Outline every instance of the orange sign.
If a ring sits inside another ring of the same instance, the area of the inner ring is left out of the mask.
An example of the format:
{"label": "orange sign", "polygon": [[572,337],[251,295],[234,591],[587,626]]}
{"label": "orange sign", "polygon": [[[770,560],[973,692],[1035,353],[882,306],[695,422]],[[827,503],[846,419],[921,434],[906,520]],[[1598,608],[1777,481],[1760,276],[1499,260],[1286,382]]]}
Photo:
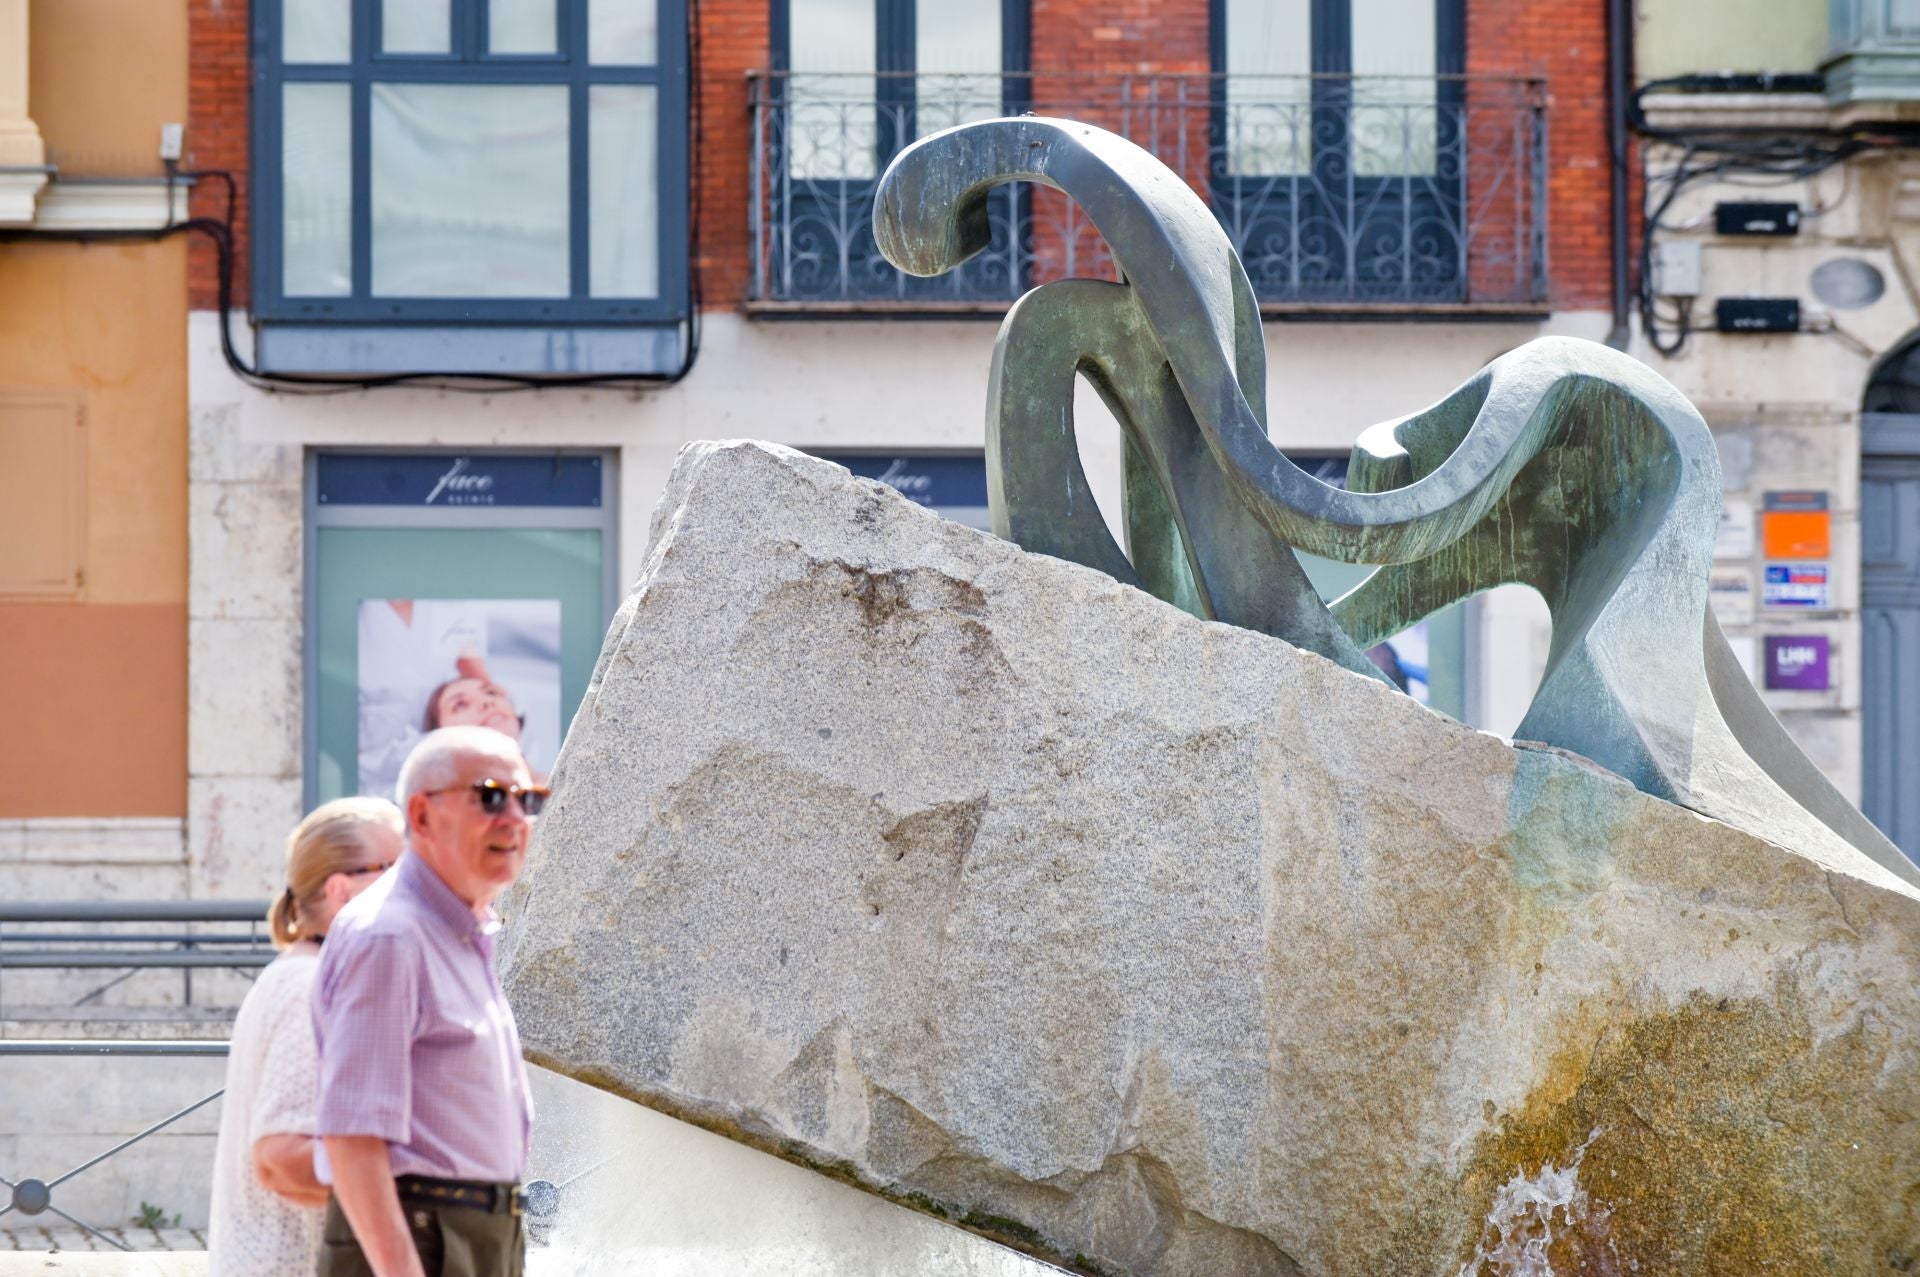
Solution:
{"label": "orange sign", "polygon": [[1830,519],[1826,492],[1766,492],[1762,517],[1762,537],[1765,556],[1771,559],[1824,559],[1830,556]]}

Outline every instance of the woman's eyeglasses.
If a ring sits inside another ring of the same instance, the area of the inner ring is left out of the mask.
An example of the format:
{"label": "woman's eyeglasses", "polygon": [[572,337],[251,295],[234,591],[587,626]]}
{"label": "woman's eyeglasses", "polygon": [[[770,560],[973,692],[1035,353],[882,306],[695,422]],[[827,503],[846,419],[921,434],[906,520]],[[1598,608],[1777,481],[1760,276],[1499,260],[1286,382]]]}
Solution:
{"label": "woman's eyeglasses", "polygon": [[338,871],[347,876],[360,876],[383,873],[395,863],[390,861],[346,870]]}
{"label": "woman's eyeglasses", "polygon": [[532,817],[539,815],[551,793],[550,787],[537,785],[523,787],[516,784],[504,784],[492,779],[483,779],[465,787],[453,786],[425,792],[428,797],[469,787],[477,795],[482,811],[489,815],[497,815],[505,811],[509,800],[517,800],[526,815]]}

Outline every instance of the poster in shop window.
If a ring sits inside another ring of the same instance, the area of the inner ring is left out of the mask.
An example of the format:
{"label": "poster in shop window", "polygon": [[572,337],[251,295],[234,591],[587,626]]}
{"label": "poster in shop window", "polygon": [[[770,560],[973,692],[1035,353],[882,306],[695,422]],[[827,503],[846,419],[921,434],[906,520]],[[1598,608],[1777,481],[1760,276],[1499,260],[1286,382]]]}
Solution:
{"label": "poster in shop window", "polygon": [[543,779],[555,764],[561,737],[561,606],[559,600],[441,599],[363,599],[358,614],[358,793],[392,796],[403,759],[423,735],[437,727],[470,724],[491,727],[518,741],[536,779]]}

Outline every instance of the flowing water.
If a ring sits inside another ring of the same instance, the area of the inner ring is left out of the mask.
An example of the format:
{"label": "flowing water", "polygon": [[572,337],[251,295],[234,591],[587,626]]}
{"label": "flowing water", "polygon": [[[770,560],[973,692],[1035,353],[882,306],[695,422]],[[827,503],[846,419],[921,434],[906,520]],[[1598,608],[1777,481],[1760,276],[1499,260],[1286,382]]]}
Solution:
{"label": "flowing water", "polygon": [[1556,1277],[1551,1252],[1557,1235],[1563,1243],[1576,1234],[1583,1243],[1583,1254],[1596,1243],[1611,1256],[1611,1246],[1606,1243],[1609,1209],[1595,1203],[1578,1179],[1586,1152],[1602,1131],[1595,1127],[1564,1169],[1547,1160],[1535,1175],[1527,1176],[1522,1168],[1497,1191],[1473,1257],[1459,1270],[1458,1277]]}

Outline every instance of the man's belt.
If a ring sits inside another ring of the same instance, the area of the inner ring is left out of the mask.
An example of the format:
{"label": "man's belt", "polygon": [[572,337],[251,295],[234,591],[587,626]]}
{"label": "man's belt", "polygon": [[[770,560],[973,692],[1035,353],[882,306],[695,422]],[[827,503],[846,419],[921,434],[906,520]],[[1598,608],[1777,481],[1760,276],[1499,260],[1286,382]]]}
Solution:
{"label": "man's belt", "polygon": [[404,1175],[396,1178],[395,1183],[401,1201],[416,1204],[454,1205],[499,1214],[521,1215],[523,1211],[523,1191],[519,1184],[460,1180],[414,1175]]}

